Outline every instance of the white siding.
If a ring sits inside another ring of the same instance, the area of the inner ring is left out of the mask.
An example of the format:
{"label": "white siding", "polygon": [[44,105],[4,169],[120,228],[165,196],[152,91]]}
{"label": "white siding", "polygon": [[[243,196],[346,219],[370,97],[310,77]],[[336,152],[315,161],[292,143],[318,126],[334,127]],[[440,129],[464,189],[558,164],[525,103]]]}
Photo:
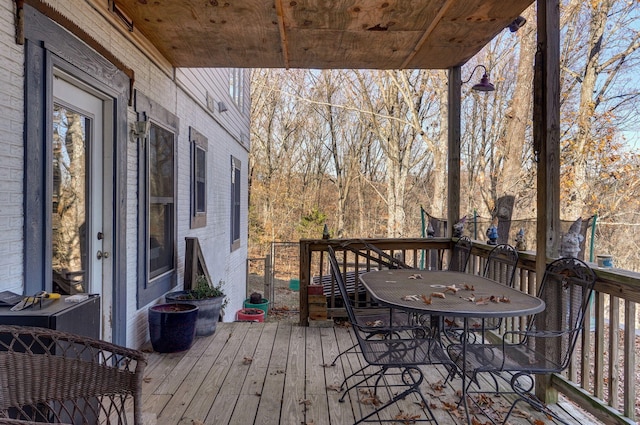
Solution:
{"label": "white siding", "polygon": [[[67,0],[63,2],[50,0],[51,4],[68,18],[83,28],[104,47],[135,72],[135,88],[180,118],[180,127],[177,142],[178,192],[177,196],[178,218],[177,234],[179,285],[183,282],[185,236],[196,236],[200,239],[207,265],[214,281],[224,280],[230,300],[224,320],[233,320],[235,311],[241,307],[246,291],[247,223],[247,189],[248,146],[241,146],[241,140],[248,140],[249,128],[249,101],[247,97],[244,114],[239,112],[229,97],[227,69],[176,69],[175,74],[167,72],[166,65],[153,63],[147,54],[128,39],[84,0]],[[23,103],[24,77],[24,48],[14,42],[14,2],[6,0],[0,2],[0,75],[0,198],[0,268],[4,271],[0,276],[0,289],[22,292],[23,278],[23,145],[24,107]],[[126,255],[127,259],[127,346],[138,347],[147,341],[146,307],[138,310],[136,306],[137,270],[138,155],[136,143],[127,143],[128,152],[127,177]],[[189,130],[191,125],[209,139],[207,189],[207,226],[190,230],[190,182],[191,176]],[[242,178],[243,204],[241,248],[230,253],[230,159],[232,155],[242,161]],[[223,100],[230,111],[223,113],[207,111],[206,104],[207,91],[218,101]],[[134,109],[129,106],[128,119],[131,123],[136,117]],[[246,91],[248,95],[248,71],[246,71]]]}

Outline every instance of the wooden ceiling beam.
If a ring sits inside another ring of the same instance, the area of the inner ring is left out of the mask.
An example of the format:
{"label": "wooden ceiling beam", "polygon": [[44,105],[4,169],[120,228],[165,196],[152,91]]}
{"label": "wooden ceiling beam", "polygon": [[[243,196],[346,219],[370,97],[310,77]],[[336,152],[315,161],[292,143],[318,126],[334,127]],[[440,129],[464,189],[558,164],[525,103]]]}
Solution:
{"label": "wooden ceiling beam", "polygon": [[290,68],[289,53],[286,30],[284,22],[284,13],[282,4],[282,0],[275,0],[275,5],[276,11],[278,18],[278,25],[280,34],[282,53],[285,70]]}
{"label": "wooden ceiling beam", "polygon": [[414,47],[403,63],[401,67],[403,69],[407,69],[409,64],[427,41],[434,30],[441,20],[444,15],[455,1],[456,0],[447,0],[444,4],[440,9],[438,13],[425,31],[420,39]]}

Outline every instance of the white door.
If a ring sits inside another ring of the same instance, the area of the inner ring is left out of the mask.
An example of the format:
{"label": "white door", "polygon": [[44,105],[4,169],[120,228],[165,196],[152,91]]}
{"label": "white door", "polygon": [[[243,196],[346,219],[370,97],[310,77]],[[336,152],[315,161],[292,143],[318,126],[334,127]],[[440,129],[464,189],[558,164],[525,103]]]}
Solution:
{"label": "white door", "polygon": [[109,197],[112,178],[108,171],[113,169],[111,155],[104,155],[110,150],[104,148],[109,144],[112,119],[109,106],[110,100],[95,91],[61,75],[55,75],[53,86],[53,125],[52,156],[53,165],[52,188],[52,269],[54,290],[64,294],[87,293],[101,295],[102,305],[101,338],[109,341],[112,337],[110,316],[112,295],[111,262],[111,207],[113,200]]}

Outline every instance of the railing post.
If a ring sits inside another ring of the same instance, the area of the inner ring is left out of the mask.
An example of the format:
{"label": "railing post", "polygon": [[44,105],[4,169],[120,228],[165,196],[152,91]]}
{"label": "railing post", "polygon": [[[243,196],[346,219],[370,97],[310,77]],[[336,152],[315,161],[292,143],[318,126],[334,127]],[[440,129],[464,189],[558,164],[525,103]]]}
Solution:
{"label": "railing post", "polygon": [[274,294],[272,294],[273,271],[272,262],[272,258],[270,254],[267,254],[264,261],[265,261],[264,270],[265,270],[264,277],[264,290],[265,298],[269,299],[272,306],[274,302]]}
{"label": "railing post", "polygon": [[310,280],[311,256],[310,248],[308,242],[300,241],[300,257],[299,265],[300,269],[299,274],[300,283],[299,292],[300,316],[300,326],[308,326],[309,311],[308,300],[308,287]]}

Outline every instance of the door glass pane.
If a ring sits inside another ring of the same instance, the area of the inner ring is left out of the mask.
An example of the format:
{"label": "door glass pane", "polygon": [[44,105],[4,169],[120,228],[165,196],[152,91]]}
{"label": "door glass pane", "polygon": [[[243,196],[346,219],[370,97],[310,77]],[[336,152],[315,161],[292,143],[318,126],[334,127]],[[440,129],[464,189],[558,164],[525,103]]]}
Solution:
{"label": "door glass pane", "polygon": [[65,294],[84,292],[84,277],[87,266],[87,242],[86,227],[88,210],[87,199],[87,173],[86,164],[88,140],[91,126],[90,118],[58,104],[54,104],[53,119],[53,181],[52,204],[52,258],[53,290]]}
{"label": "door glass pane", "polygon": [[149,139],[149,267],[150,279],[173,269],[174,263],[174,142],[173,133],[152,124]]}

